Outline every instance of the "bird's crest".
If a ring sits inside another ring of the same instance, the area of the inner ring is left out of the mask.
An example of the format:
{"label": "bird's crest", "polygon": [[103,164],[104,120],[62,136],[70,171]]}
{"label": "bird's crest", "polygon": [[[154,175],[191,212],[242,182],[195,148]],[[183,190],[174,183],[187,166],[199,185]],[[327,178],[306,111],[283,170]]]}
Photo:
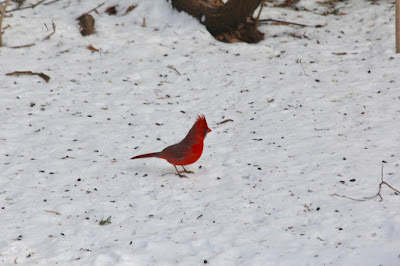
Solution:
{"label": "bird's crest", "polygon": [[211,132],[211,129],[209,129],[204,114],[200,113],[197,115],[197,119],[194,126],[192,127],[203,132],[204,136],[208,133]]}
{"label": "bird's crest", "polygon": [[200,113],[197,115],[197,119],[195,124],[199,126],[201,126],[201,128],[206,129],[208,129],[208,127],[206,119],[204,115],[205,114]]}
{"label": "bird's crest", "polygon": [[197,119],[196,122],[203,123],[207,123],[206,120],[205,116],[203,115],[205,114],[200,113],[197,115]]}

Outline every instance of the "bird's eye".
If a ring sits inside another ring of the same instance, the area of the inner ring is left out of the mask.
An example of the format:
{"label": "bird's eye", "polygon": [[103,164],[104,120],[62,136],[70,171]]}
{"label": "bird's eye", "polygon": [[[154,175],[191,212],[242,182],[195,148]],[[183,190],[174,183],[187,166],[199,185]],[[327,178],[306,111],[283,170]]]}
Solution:
{"label": "bird's eye", "polygon": [[208,130],[207,129],[203,129],[203,133],[206,134],[208,133]]}

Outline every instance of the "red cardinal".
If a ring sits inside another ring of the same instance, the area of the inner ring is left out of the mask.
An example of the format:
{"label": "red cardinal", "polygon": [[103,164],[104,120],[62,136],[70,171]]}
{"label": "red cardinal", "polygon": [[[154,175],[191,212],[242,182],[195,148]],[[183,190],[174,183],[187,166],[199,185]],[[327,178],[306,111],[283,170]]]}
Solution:
{"label": "red cardinal", "polygon": [[193,173],[187,170],[182,166],[191,164],[197,161],[200,157],[202,153],[203,149],[203,141],[206,136],[211,130],[209,129],[204,114],[198,115],[195,123],[188,133],[186,137],[180,142],[176,144],[170,146],[159,152],[152,153],[140,155],[130,158],[132,159],[136,159],[153,157],[165,159],[174,166],[178,174],[181,178],[186,176],[182,175],[177,169],[176,165],[181,165],[185,173]]}

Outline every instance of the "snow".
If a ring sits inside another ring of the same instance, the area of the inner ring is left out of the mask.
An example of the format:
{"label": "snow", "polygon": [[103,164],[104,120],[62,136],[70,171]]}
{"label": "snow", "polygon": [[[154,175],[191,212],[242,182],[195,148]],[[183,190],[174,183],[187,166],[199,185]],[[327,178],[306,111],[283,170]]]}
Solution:
{"label": "snow", "polygon": [[[394,49],[394,1],[346,1],[337,3],[341,15],[319,15],[328,9],[312,0],[299,1],[300,12],[287,8],[264,7],[261,18],[270,18],[313,25],[327,25],[319,28],[292,26],[261,25],[266,38],[258,44],[227,44],[216,41],[199,22],[183,12],[176,12],[165,0],[141,1],[108,1],[94,13],[96,34],[85,37],[81,36],[76,18],[103,1],[63,1],[14,12],[4,20],[4,46],[0,50],[1,87],[0,94],[0,215],[0,261],[2,265],[24,264],[37,265],[390,265],[400,265],[400,227],[399,196],[386,186],[382,186],[382,197],[360,202],[338,197],[334,193],[360,199],[377,193],[383,165],[385,181],[399,190],[400,184],[398,176],[400,129],[399,57]],[[205,149],[199,161],[187,168],[196,172],[186,179],[177,178],[171,165],[160,159],[128,160],[135,155],[160,150],[183,139],[199,112],[204,113],[212,131],[205,140]],[[52,79],[47,83],[38,76],[5,76],[6,72],[23,71],[44,72]],[[116,3],[118,16],[108,16],[103,10]],[[47,40],[41,40],[53,31],[52,22],[56,24],[56,32]],[[132,3],[138,5],[131,13],[123,14]],[[15,49],[9,47],[30,43],[35,46]],[[111,224],[98,225],[110,216]],[[87,48],[90,44],[100,52],[93,52]],[[234,121],[219,124],[228,118]]]}

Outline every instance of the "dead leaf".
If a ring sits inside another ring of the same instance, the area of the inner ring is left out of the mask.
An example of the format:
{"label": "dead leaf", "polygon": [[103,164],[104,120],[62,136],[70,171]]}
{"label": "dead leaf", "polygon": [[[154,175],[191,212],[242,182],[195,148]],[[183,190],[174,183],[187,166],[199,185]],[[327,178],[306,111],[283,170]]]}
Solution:
{"label": "dead leaf", "polygon": [[130,6],[126,9],[124,16],[125,15],[127,14],[136,8],[138,6],[136,5],[132,5]]}
{"label": "dead leaf", "polygon": [[91,51],[95,52],[99,52],[100,50],[96,48],[91,45],[90,45],[86,48],[89,49]]}
{"label": "dead leaf", "polygon": [[116,6],[108,6],[110,7],[106,8],[105,13],[107,13],[109,15],[116,15],[117,13]]}

